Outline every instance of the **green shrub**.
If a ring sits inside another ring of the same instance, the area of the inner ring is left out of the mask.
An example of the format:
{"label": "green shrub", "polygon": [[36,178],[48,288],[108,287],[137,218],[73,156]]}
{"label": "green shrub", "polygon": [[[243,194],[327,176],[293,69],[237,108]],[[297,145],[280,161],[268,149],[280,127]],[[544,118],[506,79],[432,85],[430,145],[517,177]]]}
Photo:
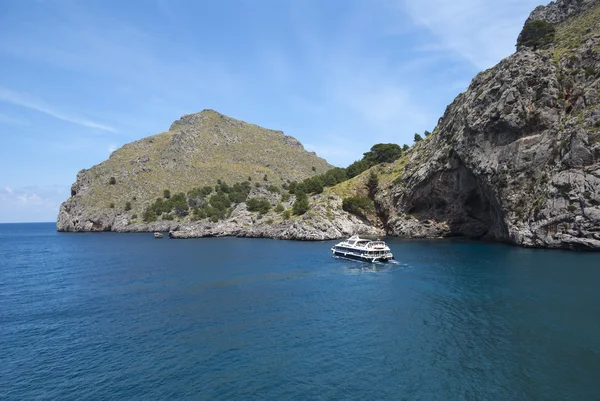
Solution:
{"label": "green shrub", "polygon": [[231,206],[231,202],[227,194],[226,194],[222,192],[219,192],[212,195],[209,200],[210,206],[218,210],[223,211]]}
{"label": "green shrub", "polygon": [[294,214],[297,215],[302,215],[308,211],[309,207],[309,203],[307,198],[305,197],[303,198],[297,199],[294,203],[292,209]]}
{"label": "green shrub", "polygon": [[422,136],[417,133],[415,133],[414,136],[414,142],[416,143],[422,141]]}
{"label": "green shrub", "polygon": [[150,214],[153,213],[158,216],[163,214],[167,214],[173,211],[178,216],[182,217],[188,214],[189,207],[186,198],[185,194],[181,193],[171,196],[169,199],[157,198],[155,202],[147,207],[144,212],[144,221],[150,221]]}
{"label": "green shrub", "polygon": [[127,211],[131,210],[132,209],[131,202],[129,202],[129,201],[125,203],[125,205],[124,210]]}
{"label": "green shrub", "polygon": [[237,183],[232,186],[228,195],[230,201],[235,204],[245,202],[249,194],[251,187],[250,183],[246,181],[247,182]]}
{"label": "green shrub", "polygon": [[537,21],[532,21],[526,24],[520,34],[517,41],[517,49],[521,49],[524,45],[526,47],[532,47],[535,51],[538,47],[542,47],[550,43],[554,40],[556,28],[548,22],[543,20],[535,20]]}
{"label": "green shrub", "polygon": [[167,199],[169,199],[171,196],[170,190],[166,189],[163,192],[163,197]]}
{"label": "green shrub", "polygon": [[346,169],[346,173],[348,178],[352,178],[367,170],[370,166],[369,162],[363,159],[363,160],[356,161],[349,165]]}
{"label": "green shrub", "polygon": [[372,203],[370,199],[364,196],[359,195],[343,199],[342,205],[342,209],[347,212],[358,216],[365,217],[367,213],[372,211]]}
{"label": "green shrub", "polygon": [[266,187],[269,192],[274,193],[280,193],[280,189],[276,186],[274,185],[270,185]]}
{"label": "green shrub", "polygon": [[310,193],[316,194],[321,193],[323,192],[324,184],[323,176],[319,175],[318,175],[305,180],[304,180],[301,186],[304,190],[305,192]]}
{"label": "green shrub", "polygon": [[283,212],[282,216],[284,220],[289,220],[291,217],[291,213],[289,209]]}
{"label": "green shrub", "polygon": [[192,188],[187,194],[187,201],[189,206],[193,208],[197,206],[199,207],[204,205],[206,196],[210,195],[214,190],[212,186],[206,186],[202,187]]}
{"label": "green shrub", "polygon": [[166,220],[170,221],[174,220],[174,216],[170,214],[163,214],[161,217],[162,220]]}
{"label": "green shrub", "polygon": [[258,212],[262,214],[268,213],[271,208],[271,206],[268,200],[264,198],[252,198],[247,201],[247,210],[253,212]]}
{"label": "green shrub", "polygon": [[278,203],[274,210],[275,212],[280,213],[284,211],[284,208],[281,203]]}
{"label": "green shrub", "polygon": [[109,205],[109,208],[115,208],[115,204],[111,202]]}
{"label": "green shrub", "polygon": [[131,217],[132,220],[137,219],[138,215],[137,217],[137,214],[133,214]]}
{"label": "green shrub", "polygon": [[150,223],[148,222],[155,222],[157,219],[157,215],[155,211],[151,208],[147,208],[143,213],[142,217],[144,222]]}
{"label": "green shrub", "polygon": [[372,171],[371,170],[367,184],[367,188],[372,197],[375,194],[378,188],[379,182],[377,174]]}
{"label": "green shrub", "polygon": [[110,185],[115,185],[116,183],[116,178],[114,177],[110,177],[109,182]]}

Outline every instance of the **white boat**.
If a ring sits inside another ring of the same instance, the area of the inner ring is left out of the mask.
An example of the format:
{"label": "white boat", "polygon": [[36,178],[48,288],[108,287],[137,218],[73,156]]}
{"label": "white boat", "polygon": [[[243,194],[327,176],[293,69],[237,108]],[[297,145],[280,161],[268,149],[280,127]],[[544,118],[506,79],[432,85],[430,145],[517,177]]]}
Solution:
{"label": "white boat", "polygon": [[385,262],[395,259],[390,249],[385,242],[378,240],[362,239],[355,235],[348,239],[338,243],[331,248],[333,256],[369,262]]}

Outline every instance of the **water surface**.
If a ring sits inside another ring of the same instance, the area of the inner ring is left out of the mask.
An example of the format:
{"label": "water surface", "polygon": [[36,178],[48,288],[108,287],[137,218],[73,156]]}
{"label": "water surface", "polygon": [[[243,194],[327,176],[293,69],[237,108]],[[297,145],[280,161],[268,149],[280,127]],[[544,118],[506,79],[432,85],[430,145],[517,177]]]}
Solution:
{"label": "water surface", "polygon": [[53,224],[2,224],[0,232],[0,399],[374,399],[445,400],[600,399],[600,254],[522,249],[505,245],[454,241],[413,241],[387,239],[399,264],[368,264],[331,258],[329,249],[333,242],[304,242],[227,238],[187,240],[154,239],[151,234],[56,234]]}

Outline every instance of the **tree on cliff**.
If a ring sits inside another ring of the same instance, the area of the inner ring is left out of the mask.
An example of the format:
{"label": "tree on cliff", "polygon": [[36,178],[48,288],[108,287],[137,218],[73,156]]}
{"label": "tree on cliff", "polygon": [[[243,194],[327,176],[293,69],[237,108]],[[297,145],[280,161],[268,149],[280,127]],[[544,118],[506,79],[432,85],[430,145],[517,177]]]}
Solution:
{"label": "tree on cliff", "polygon": [[524,46],[531,47],[535,50],[550,43],[554,40],[555,32],[555,27],[547,21],[541,20],[537,20],[526,23],[517,40],[517,49],[519,50]]}
{"label": "tree on cliff", "polygon": [[400,158],[402,154],[402,150],[400,146],[396,144],[389,143],[387,144],[381,143],[373,146],[370,151],[363,154],[363,160],[367,161],[371,165],[387,162],[391,162]]}

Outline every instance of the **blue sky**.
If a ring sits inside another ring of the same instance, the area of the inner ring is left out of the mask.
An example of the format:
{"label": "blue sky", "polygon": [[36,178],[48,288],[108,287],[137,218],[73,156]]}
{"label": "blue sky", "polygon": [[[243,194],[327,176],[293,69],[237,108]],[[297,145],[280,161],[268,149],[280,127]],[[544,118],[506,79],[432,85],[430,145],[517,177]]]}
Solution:
{"label": "blue sky", "polygon": [[0,185],[0,222],[54,221],[61,201],[67,199],[77,172],[105,160],[113,149],[143,137],[165,131],[179,116],[209,108],[238,119],[286,132],[300,140],[306,147],[336,165],[345,166],[357,159],[375,143],[411,143],[414,132],[432,131],[445,108],[459,92],[464,91],[475,74],[513,53],[515,40],[527,16],[540,0],[418,0],[224,0],[220,1],[168,0],[1,0],[0,5]]}

